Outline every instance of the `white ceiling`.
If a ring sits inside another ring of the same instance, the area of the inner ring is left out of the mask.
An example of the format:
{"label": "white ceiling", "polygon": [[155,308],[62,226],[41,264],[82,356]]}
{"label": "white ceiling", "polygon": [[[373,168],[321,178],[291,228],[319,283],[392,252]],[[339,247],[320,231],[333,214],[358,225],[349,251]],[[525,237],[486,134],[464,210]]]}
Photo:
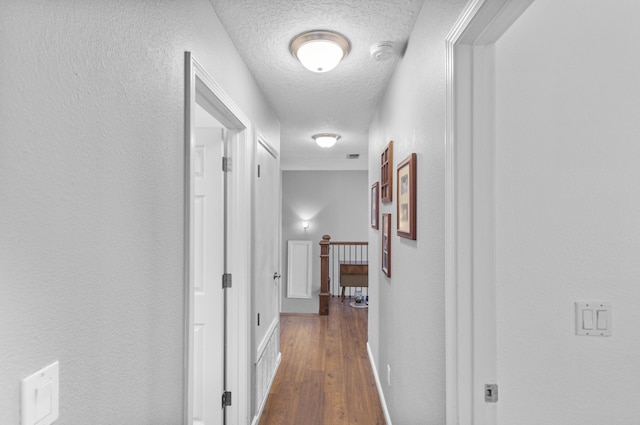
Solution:
{"label": "white ceiling", "polygon": [[[398,58],[379,62],[371,58],[370,45],[386,41],[393,41],[400,56],[404,49],[424,0],[210,0],[236,47],[264,93],[274,107],[281,123],[281,168],[291,170],[313,169],[318,170],[367,169],[368,130],[377,103],[381,97]],[[351,41],[351,53],[333,70],[326,73],[313,73],[304,68],[289,52],[291,39],[298,34],[310,30],[332,30],[343,34]],[[319,148],[310,136],[325,132],[339,133],[342,137],[334,147],[327,149]],[[353,152],[361,155],[359,160],[350,160],[345,157]]]}

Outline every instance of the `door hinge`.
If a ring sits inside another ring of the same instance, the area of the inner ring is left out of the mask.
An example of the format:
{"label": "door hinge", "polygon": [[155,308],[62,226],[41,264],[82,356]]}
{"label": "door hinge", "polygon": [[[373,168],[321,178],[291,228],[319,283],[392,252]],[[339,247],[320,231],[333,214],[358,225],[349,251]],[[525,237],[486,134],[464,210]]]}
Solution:
{"label": "door hinge", "polygon": [[498,385],[496,384],[486,384],[484,389],[485,401],[486,402],[490,403],[494,403],[498,401]]}
{"label": "door hinge", "polygon": [[223,172],[228,172],[232,171],[232,159],[229,157],[222,157],[222,168]]}
{"label": "door hinge", "polygon": [[224,408],[232,405],[232,393],[229,391],[225,391],[222,395],[222,408]]}
{"label": "door hinge", "polygon": [[232,276],[230,273],[226,273],[222,275],[222,288],[224,289],[233,287],[232,286]]}

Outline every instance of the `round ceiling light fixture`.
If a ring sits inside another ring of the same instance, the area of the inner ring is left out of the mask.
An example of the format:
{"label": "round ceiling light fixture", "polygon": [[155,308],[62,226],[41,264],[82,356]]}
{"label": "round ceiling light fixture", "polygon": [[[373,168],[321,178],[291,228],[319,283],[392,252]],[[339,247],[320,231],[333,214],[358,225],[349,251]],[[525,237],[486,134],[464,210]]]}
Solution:
{"label": "round ceiling light fixture", "polygon": [[300,34],[291,41],[290,48],[292,54],[301,62],[303,66],[311,71],[318,73],[328,72],[337,66],[342,59],[347,56],[350,51],[350,43],[346,37],[336,32],[321,30],[316,30]]}
{"label": "round ceiling light fixture", "polygon": [[340,135],[333,133],[322,133],[311,136],[321,148],[329,148],[335,145],[336,143],[341,137]]}

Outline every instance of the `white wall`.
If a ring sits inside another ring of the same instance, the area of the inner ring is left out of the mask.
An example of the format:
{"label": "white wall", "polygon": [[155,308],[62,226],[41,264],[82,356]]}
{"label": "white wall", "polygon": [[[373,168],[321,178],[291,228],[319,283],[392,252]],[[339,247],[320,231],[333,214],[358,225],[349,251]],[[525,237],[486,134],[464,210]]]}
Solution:
{"label": "white wall", "polygon": [[[640,145],[637,138],[640,133],[640,56],[637,46],[628,41],[640,39],[640,3],[634,1],[536,0],[496,45],[497,134],[496,165],[496,238],[497,260],[499,424],[637,424],[640,413],[640,365],[640,311],[636,306],[640,295]],[[576,337],[574,329],[574,301],[609,301],[613,309],[613,335],[609,337]]]}
{"label": "white wall", "polygon": [[135,0],[100,2],[77,0],[61,2],[7,0],[0,7],[0,203],[0,408],[3,423],[19,423],[19,380],[57,359],[60,363],[60,424],[86,424],[88,417],[94,424],[178,424],[182,417],[183,353],[183,238],[184,52],[189,49],[271,143],[279,147],[279,123],[206,0],[190,0],[160,3]]}
{"label": "white wall", "polygon": [[[370,129],[369,144],[369,185],[380,180],[380,154],[390,139],[394,141],[393,163],[394,183],[396,166],[411,153],[417,153],[417,241],[397,237],[393,230],[392,247],[391,279],[381,273],[379,256],[370,256],[370,274],[369,343],[373,354],[392,421],[396,424],[443,424],[445,419],[444,261],[445,103],[445,38],[467,1],[426,0],[421,11],[404,56],[397,67]],[[369,229],[370,253],[380,252],[380,230]],[[397,217],[395,208],[396,190],[394,186],[394,203],[381,204],[381,212],[392,214],[392,226],[394,230]],[[387,365],[391,366],[391,386],[387,384]]]}
{"label": "white wall", "polygon": [[[370,187],[367,182],[367,171],[282,171],[282,264],[282,308],[282,312],[318,313],[320,285],[320,250],[319,243],[325,234],[330,235],[333,241],[367,241],[367,230],[370,225],[368,200]],[[287,299],[287,240],[311,240],[313,249],[313,266],[312,299]],[[302,226],[303,219],[310,222],[310,228],[306,232]]]}

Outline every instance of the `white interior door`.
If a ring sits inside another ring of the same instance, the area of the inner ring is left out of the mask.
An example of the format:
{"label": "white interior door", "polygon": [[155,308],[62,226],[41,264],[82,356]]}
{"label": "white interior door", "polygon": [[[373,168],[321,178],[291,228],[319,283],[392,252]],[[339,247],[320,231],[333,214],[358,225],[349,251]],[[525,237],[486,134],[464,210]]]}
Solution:
{"label": "white interior door", "polygon": [[256,286],[254,294],[255,306],[261,314],[261,324],[256,332],[256,342],[260,342],[264,336],[269,326],[276,318],[278,311],[278,296],[279,278],[274,278],[280,275],[279,270],[278,206],[279,202],[278,178],[279,174],[277,160],[274,153],[264,143],[258,143],[256,158],[257,167],[255,201],[255,222],[256,226],[255,239]]}
{"label": "white interior door", "polygon": [[279,262],[279,203],[279,169],[276,153],[264,141],[259,140],[256,150],[255,188],[254,197],[255,206],[254,213],[254,261],[253,296],[252,301],[254,317],[252,333],[255,361],[254,387],[255,391],[254,408],[257,415],[264,404],[267,394],[269,383],[275,371],[279,344],[280,281]]}
{"label": "white interior door", "polygon": [[255,196],[255,242],[254,246],[255,270],[254,308],[260,315],[260,326],[255,320],[255,346],[257,347],[264,338],[271,325],[277,318],[279,311],[279,258],[279,225],[278,221],[279,203],[279,174],[277,157],[269,147],[261,142],[257,145],[256,161],[257,162]]}
{"label": "white interior door", "polygon": [[200,425],[223,425],[223,413],[221,398],[224,388],[224,294],[221,281],[224,270],[224,216],[225,212],[224,183],[221,159],[224,155],[223,128],[207,127],[197,127],[195,132],[196,136],[194,174],[195,181],[194,206],[195,245],[193,254],[195,259],[194,272],[194,388],[193,423]]}

